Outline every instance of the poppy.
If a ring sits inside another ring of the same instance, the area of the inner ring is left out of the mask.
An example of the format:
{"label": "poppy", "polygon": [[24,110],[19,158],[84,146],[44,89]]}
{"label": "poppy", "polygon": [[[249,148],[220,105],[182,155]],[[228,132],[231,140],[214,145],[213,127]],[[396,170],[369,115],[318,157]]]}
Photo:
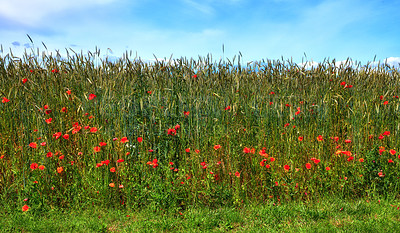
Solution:
{"label": "poppy", "polygon": [[33,142],[29,144],[30,147],[36,149],[37,147],[37,143]]}
{"label": "poppy", "polygon": [[390,131],[384,131],[383,135],[385,136],[389,136],[390,135]]}
{"label": "poppy", "polygon": [[174,128],[176,131],[180,129],[180,127],[181,127],[178,123]]}
{"label": "poppy", "polygon": [[62,168],[64,167],[58,167],[57,170],[58,173],[62,173],[64,169]]}
{"label": "poppy", "polygon": [[48,125],[49,124],[52,122],[52,118],[48,118],[50,119],[46,119],[45,121]]}
{"label": "poppy", "polygon": [[62,136],[62,133],[60,132],[56,132],[58,133],[53,134],[53,138],[57,139]]}
{"label": "poppy", "polygon": [[323,137],[324,136],[320,135],[317,137],[317,141],[323,141]]}
{"label": "poppy", "polygon": [[52,152],[48,152],[46,155],[46,157],[52,157],[53,155],[53,153]]}
{"label": "poppy", "polygon": [[189,111],[185,111],[183,112],[185,116],[189,116],[190,112]]}
{"label": "poppy", "polygon": [[303,141],[304,138],[301,136],[299,136],[298,139],[298,141]]}
{"label": "poppy", "polygon": [[188,154],[190,152],[190,148],[186,148],[185,150]]}
{"label": "poppy", "polygon": [[41,165],[37,167],[41,170],[44,170],[45,168],[45,166],[43,165]]}
{"label": "poppy", "polygon": [[327,170],[325,171],[329,171],[331,168],[329,167],[324,168]]}
{"label": "poppy", "polygon": [[275,160],[274,156],[273,158],[272,156],[270,159],[271,162],[274,162]]}
{"label": "poppy", "polygon": [[24,212],[27,211],[30,207],[26,205],[25,204],[22,208],[23,213]]}
{"label": "poppy", "polygon": [[25,84],[28,80],[29,79],[26,78],[22,79],[22,83]]}
{"label": "poppy", "polygon": [[38,168],[38,164],[36,163],[32,163],[30,166],[31,169],[34,170]]}
{"label": "poppy", "polygon": [[116,186],[115,185],[114,183],[110,183],[109,186],[110,187],[112,188]]}
{"label": "poppy", "polygon": [[217,150],[221,148],[221,145],[215,145],[214,148],[214,150]]}
{"label": "poppy", "polygon": [[200,150],[196,149],[195,151],[198,155],[200,152]]}
{"label": "poppy", "polygon": [[118,158],[117,163],[121,163],[124,162],[124,159],[119,159]]}
{"label": "poppy", "polygon": [[386,105],[390,102],[387,101],[384,101],[383,104]]}
{"label": "poppy", "polygon": [[140,144],[143,140],[143,138],[142,137],[138,137],[137,140]]}
{"label": "poppy", "polygon": [[91,100],[92,100],[97,96],[94,94],[89,94],[89,95],[88,99]]}
{"label": "poppy", "polygon": [[365,159],[361,158],[360,157],[359,162],[364,162],[364,160]]}
{"label": "poppy", "polygon": [[240,174],[237,170],[237,173],[236,171],[234,175],[239,178],[240,176]]}
{"label": "poppy", "polygon": [[306,163],[306,167],[307,169],[311,169],[311,164],[310,163]]}
{"label": "poppy", "polygon": [[61,112],[66,113],[67,113],[67,108],[65,107],[64,106],[61,110]]}
{"label": "poppy", "polygon": [[93,133],[97,132],[99,130],[95,127],[91,127],[93,128],[90,128],[90,132]]}
{"label": "poppy", "polygon": [[71,90],[67,90],[66,93],[69,95],[71,95]]}
{"label": "poppy", "polygon": [[396,153],[397,152],[393,149],[392,148],[389,152],[391,153],[389,154],[395,155]]}
{"label": "poppy", "polygon": [[99,145],[100,146],[102,147],[107,145],[108,144],[104,142],[100,142]]}
{"label": "poppy", "polygon": [[120,141],[123,143],[129,142],[130,141],[126,138],[128,137],[123,137],[123,139],[122,137]]}
{"label": "poppy", "polygon": [[115,167],[111,167],[113,168],[110,168],[110,172],[114,173],[116,171]]}
{"label": "poppy", "polygon": [[102,161],[100,162],[104,165],[105,163],[105,165],[109,165],[110,161],[108,160],[104,160],[106,161]]}
{"label": "poppy", "polygon": [[97,152],[95,153],[100,152],[101,148],[102,147],[97,146],[93,148],[94,152]]}
{"label": "poppy", "polygon": [[390,160],[389,158],[388,163],[394,163],[394,162],[391,158]]}
{"label": "poppy", "polygon": [[69,135],[68,134],[64,134],[63,137],[64,139],[68,140],[69,139]]}
{"label": "poppy", "polygon": [[173,136],[177,135],[176,134],[176,130],[174,129],[168,129],[167,134]]}
{"label": "poppy", "polygon": [[284,165],[284,169],[285,171],[289,171],[290,170],[290,166],[288,165]]}
{"label": "poppy", "polygon": [[243,153],[247,153],[245,154],[250,153],[250,148],[244,147],[243,152]]}
{"label": "poppy", "polygon": [[229,106],[225,107],[225,111],[232,109],[230,108],[232,107]]}
{"label": "poppy", "polygon": [[347,139],[343,142],[347,143],[351,143],[351,140]]}
{"label": "poppy", "polygon": [[6,103],[10,101],[10,100],[5,97],[2,97],[2,103]]}

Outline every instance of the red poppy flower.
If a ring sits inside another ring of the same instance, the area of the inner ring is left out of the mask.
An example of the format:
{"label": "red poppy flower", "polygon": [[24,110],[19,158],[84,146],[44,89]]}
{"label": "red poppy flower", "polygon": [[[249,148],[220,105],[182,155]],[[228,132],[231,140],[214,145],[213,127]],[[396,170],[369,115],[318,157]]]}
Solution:
{"label": "red poppy flower", "polygon": [[46,155],[46,157],[52,157],[53,155],[53,153],[52,152],[48,152]]}
{"label": "red poppy flower", "polygon": [[389,158],[388,163],[393,163],[394,162],[391,158],[390,160]]}
{"label": "red poppy flower", "polygon": [[104,165],[105,163],[105,165],[109,165],[110,161],[111,160],[104,160],[106,161],[102,161],[100,162]]}
{"label": "red poppy flower", "polygon": [[5,97],[2,97],[2,103],[6,103],[10,101],[10,100]]}
{"label": "red poppy flower", "polygon": [[285,171],[289,171],[290,170],[290,166],[288,165],[284,165],[284,169]]}
{"label": "red poppy flower", "polygon": [[100,142],[99,145],[101,147],[106,146],[108,144],[104,142]]}
{"label": "red poppy flower", "polygon": [[216,150],[220,149],[221,147],[221,145],[215,145],[214,148]]}
{"label": "red poppy flower", "polygon": [[345,86],[346,85],[346,81],[345,83],[344,81],[340,83],[340,85]]}
{"label": "red poppy flower", "polygon": [[56,132],[58,133],[53,134],[53,138],[57,139],[61,137],[62,133],[60,132]]}
{"label": "red poppy flower", "polygon": [[270,161],[273,162],[275,161],[275,158],[274,157],[270,157]]}
{"label": "red poppy flower", "polygon": [[317,141],[323,141],[323,137],[324,136],[320,135],[317,137]]}
{"label": "red poppy flower", "polygon": [[22,83],[25,84],[28,80],[29,79],[26,78],[22,79]]}
{"label": "red poppy flower", "polygon": [[177,135],[176,134],[176,130],[174,129],[168,129],[167,134],[173,136]]}
{"label": "red poppy flower", "polygon": [[71,90],[67,90],[66,93],[69,95],[71,95]]}
{"label": "red poppy flower", "polygon": [[244,147],[243,152],[243,153],[247,153],[245,154],[250,153],[250,148]]}
{"label": "red poppy flower", "polygon": [[198,155],[200,152],[200,150],[196,149],[195,151]]}
{"label": "red poppy flower", "polygon": [[25,204],[22,208],[23,213],[24,212],[27,211],[30,207],[26,205]]}
{"label": "red poppy flower", "polygon": [[118,158],[117,163],[121,163],[124,162],[124,159],[119,159]]}
{"label": "red poppy flower", "polygon": [[109,187],[113,188],[114,186],[115,188],[115,184],[113,183],[109,183]]}
{"label": "red poppy flower", "polygon": [[140,144],[143,140],[143,138],[142,137],[138,137],[137,140]]}
{"label": "red poppy flower", "polygon": [[64,169],[62,168],[64,167],[58,167],[57,170],[58,173],[62,173]]}
{"label": "red poppy flower", "polygon": [[64,134],[63,137],[64,139],[68,140],[69,139],[69,135],[68,134]]}
{"label": "red poppy flower", "polygon": [[196,74],[191,77],[193,78],[197,78],[197,75]]}
{"label": "red poppy flower", "polygon": [[152,93],[152,91],[147,91],[147,93],[151,95]]}
{"label": "red poppy flower", "polygon": [[65,107],[64,106],[61,110],[61,112],[66,113],[67,113],[67,108]]}
{"label": "red poppy flower", "polygon": [[301,136],[299,136],[298,139],[298,141],[303,141],[304,138]]}
{"label": "red poppy flower", "polygon": [[95,147],[93,148],[95,149],[93,149],[95,153],[100,152],[101,148],[102,147],[97,146]]}
{"label": "red poppy flower", "polygon": [[38,168],[38,164],[36,163],[32,163],[30,166],[31,169],[34,170]]}
{"label": "red poppy flower", "polygon": [[232,107],[229,106],[225,107],[225,109],[226,111],[232,109],[230,108]]}
{"label": "red poppy flower", "polygon": [[110,172],[114,173],[116,171],[115,167],[111,167],[113,168],[110,168]]}
{"label": "red poppy flower", "polygon": [[44,170],[45,168],[45,166],[43,165],[41,165],[37,167],[41,170]]}
{"label": "red poppy flower", "polygon": [[325,168],[327,172],[328,171],[331,169],[331,168],[329,166]]}
{"label": "red poppy flower", "polygon": [[185,150],[188,154],[190,152],[190,148],[186,148]]}
{"label": "red poppy flower", "polygon": [[306,169],[311,169],[311,164],[310,163],[306,163]]}
{"label": "red poppy flower", "polygon": [[364,162],[364,160],[365,159],[361,158],[360,157],[359,162]]}
{"label": "red poppy flower", "polygon": [[343,142],[347,143],[351,143],[352,141],[348,139],[347,139]]}
{"label": "red poppy flower", "polygon": [[237,177],[240,177],[240,173],[237,171],[237,173],[236,171],[234,175]]}
{"label": "red poppy flower", "polygon": [[382,134],[385,136],[389,136],[390,135],[390,131],[386,131]]}
{"label": "red poppy flower", "polygon": [[123,139],[122,137],[120,141],[123,143],[129,142],[130,141],[126,138],[128,137],[123,137]]}
{"label": "red poppy flower", "polygon": [[387,101],[384,101],[383,104],[386,105],[390,102]]}
{"label": "red poppy flower", "polygon": [[91,100],[92,100],[97,96],[94,94],[89,94],[89,95],[88,99]]}
{"label": "red poppy flower", "polygon": [[188,111],[184,111],[183,114],[184,112],[184,116],[189,116],[190,112]]}
{"label": "red poppy flower", "polygon": [[95,127],[91,127],[93,128],[90,128],[90,132],[93,133],[95,133],[99,130]]}
{"label": "red poppy flower", "polygon": [[37,143],[35,142],[33,142],[29,144],[30,147],[36,149],[37,147]]}
{"label": "red poppy flower", "polygon": [[47,143],[45,142],[40,143],[41,146],[46,146]]}
{"label": "red poppy flower", "polygon": [[180,127],[181,127],[178,123],[174,128],[176,131],[180,129]]}
{"label": "red poppy flower", "polygon": [[381,140],[385,137],[381,134],[378,138],[380,139],[378,140]]}
{"label": "red poppy flower", "polygon": [[47,124],[50,124],[52,122],[52,118],[47,119],[45,120]]}

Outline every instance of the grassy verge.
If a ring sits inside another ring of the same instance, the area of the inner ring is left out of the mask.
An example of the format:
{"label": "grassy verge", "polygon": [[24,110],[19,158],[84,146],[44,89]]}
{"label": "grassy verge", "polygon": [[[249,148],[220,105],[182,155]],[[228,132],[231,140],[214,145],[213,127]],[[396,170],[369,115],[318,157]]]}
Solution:
{"label": "grassy verge", "polygon": [[148,209],[144,209],[140,211],[130,210],[114,210],[101,208],[79,209],[65,211],[57,210],[45,213],[32,211],[23,212],[17,211],[12,213],[2,214],[0,228],[1,232],[13,231],[24,232],[224,232],[228,231],[239,232],[374,232],[400,232],[400,216],[399,203],[385,200],[354,200],[328,199],[323,201],[314,202],[282,204],[268,203],[260,205],[245,205],[239,208],[225,207],[213,209],[205,208],[190,208],[182,212],[177,212],[160,210],[155,212]]}

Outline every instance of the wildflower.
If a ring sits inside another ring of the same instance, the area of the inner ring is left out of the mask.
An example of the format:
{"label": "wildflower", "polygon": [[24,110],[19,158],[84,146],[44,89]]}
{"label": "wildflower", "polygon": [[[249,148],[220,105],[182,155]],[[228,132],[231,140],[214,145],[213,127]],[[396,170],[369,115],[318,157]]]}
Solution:
{"label": "wildflower", "polygon": [[46,157],[52,157],[53,155],[53,153],[52,152],[48,152],[46,155]]}
{"label": "wildflower", "polygon": [[184,112],[184,116],[189,116],[190,112],[188,111],[184,111],[183,114]]}
{"label": "wildflower", "polygon": [[188,154],[190,152],[190,148],[186,148],[185,150]]}
{"label": "wildflower", "polygon": [[69,95],[71,95],[71,90],[67,90],[66,93]]}
{"label": "wildflower", "polygon": [[250,148],[244,147],[243,152],[243,153],[247,153],[245,154],[250,153]]}
{"label": "wildflower", "polygon": [[311,169],[311,164],[310,163],[306,163],[306,169]]}
{"label": "wildflower", "polygon": [[389,158],[388,163],[394,163],[394,162],[391,158],[390,160]]}
{"label": "wildflower", "polygon": [[152,91],[147,91],[147,92],[150,96],[152,93]]}
{"label": "wildflower", "polygon": [[58,133],[53,134],[53,138],[57,139],[62,136],[62,133],[60,132],[56,132]]}
{"label": "wildflower", "polygon": [[27,211],[30,207],[28,205],[24,205],[22,208],[23,213],[24,212]]}
{"label": "wildflower", "polygon": [[45,166],[43,165],[41,165],[37,167],[41,170],[44,170],[45,168]]}
{"label": "wildflower", "polygon": [[113,188],[114,186],[115,188],[115,184],[113,183],[109,183],[109,187]]}
{"label": "wildflower", "polygon": [[92,100],[97,96],[94,94],[89,94],[89,95],[88,99],[91,100]]}
{"label": "wildflower", "polygon": [[381,134],[378,138],[380,139],[378,140],[381,140],[385,137]]}
{"label": "wildflower", "polygon": [[67,113],[67,108],[65,107],[64,106],[61,110],[61,112],[66,113]]}
{"label": "wildflower", "polygon": [[329,166],[325,168],[327,172],[328,171],[331,169],[331,168]]}
{"label": "wildflower", "polygon": [[5,97],[2,97],[2,103],[6,103],[10,101],[10,100]]}
{"label": "wildflower", "polygon": [[64,159],[64,155],[60,155],[59,158],[60,160]]}
{"label": "wildflower", "polygon": [[290,170],[290,166],[288,165],[284,165],[284,169],[285,171],[289,171]]}
{"label": "wildflower", "polygon": [[360,157],[359,162],[364,162],[364,160],[365,159],[361,158]]}
{"label": "wildflower", "polygon": [[100,162],[104,165],[109,165],[110,161],[108,160],[104,160],[106,161],[102,161]]}
{"label": "wildflower", "polygon": [[122,185],[119,185],[120,190],[121,189],[125,187],[121,184]]}
{"label": "wildflower", "polygon": [[386,105],[390,102],[387,101],[384,101],[383,104]]}
{"label": "wildflower", "polygon": [[52,122],[52,118],[48,118],[50,119],[46,119],[45,121],[48,125],[49,124]]}
{"label": "wildflower", "polygon": [[194,151],[198,154],[201,152],[199,151],[201,150],[197,149]]}
{"label": "wildflower", "polygon": [[384,177],[385,175],[385,173],[384,175],[382,171],[381,170],[378,174],[379,177]]}
{"label": "wildflower", "polygon": [[221,145],[215,145],[214,148],[214,150],[217,150],[221,148]]}
{"label": "wildflower", "polygon": [[390,131],[384,131],[383,135],[385,136],[389,136],[390,135]]}
{"label": "wildflower", "polygon": [[343,142],[347,143],[351,143],[351,140],[347,139]]}
{"label": "wildflower", "polygon": [[58,173],[62,173],[64,169],[62,168],[64,167],[58,167],[57,170]]}
{"label": "wildflower", "polygon": [[129,142],[130,141],[126,138],[128,137],[123,137],[123,139],[122,137],[120,141],[123,143]]}
{"label": "wildflower", "polygon": [[176,130],[174,129],[168,129],[167,134],[173,136],[177,135],[176,134]]}
{"label": "wildflower", "polygon": [[142,137],[138,137],[137,140],[140,144],[143,140],[143,138]]}
{"label": "wildflower", "polygon": [[323,141],[323,137],[324,136],[320,135],[317,137],[317,141]]}
{"label": "wildflower", "polygon": [[265,166],[268,170],[270,167],[270,165],[268,164]]}
{"label": "wildflower", "polygon": [[36,163],[32,163],[30,166],[31,169],[34,170],[38,168],[38,164]]}
{"label": "wildflower", "polygon": [[227,106],[226,108],[225,106],[225,111],[232,109],[231,108],[231,106]]}
{"label": "wildflower", "polygon": [[64,134],[63,137],[64,139],[68,140],[69,139],[69,135],[68,134]]}
{"label": "wildflower", "polygon": [[95,127],[91,127],[90,130],[91,133],[95,133],[99,130]]}
{"label": "wildflower", "polygon": [[192,77],[193,78],[197,78],[198,77],[195,73]]}
{"label": "wildflower", "polygon": [[303,139],[303,136],[299,136],[298,139],[298,141],[303,141],[304,137]]}
{"label": "wildflower", "polygon": [[397,152],[393,149],[392,149],[389,151],[391,155],[395,155]]}
{"label": "wildflower", "polygon": [[236,171],[234,175],[239,178],[240,176],[240,174],[237,170],[237,173]]}
{"label": "wildflower", "polygon": [[124,159],[119,159],[118,158],[117,163],[121,163],[124,162]]}
{"label": "wildflower", "polygon": [[101,147],[106,146],[108,144],[105,142],[100,142],[99,145]]}
{"label": "wildflower", "polygon": [[179,130],[181,126],[178,124],[173,128],[177,131]]}
{"label": "wildflower", "polygon": [[110,172],[114,173],[116,171],[115,167],[111,167],[113,168],[110,168]]}
{"label": "wildflower", "polygon": [[270,157],[270,161],[273,162],[275,161],[275,158],[274,157]]}
{"label": "wildflower", "polygon": [[102,147],[97,146],[93,148],[93,149],[95,153],[100,152],[101,148]]}
{"label": "wildflower", "polygon": [[33,142],[29,144],[30,147],[34,149],[38,148],[37,147],[37,143],[35,142]]}

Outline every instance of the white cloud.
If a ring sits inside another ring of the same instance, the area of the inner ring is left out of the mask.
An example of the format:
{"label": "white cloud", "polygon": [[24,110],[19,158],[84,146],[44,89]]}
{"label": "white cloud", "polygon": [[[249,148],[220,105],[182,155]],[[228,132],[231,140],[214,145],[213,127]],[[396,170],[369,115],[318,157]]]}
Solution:
{"label": "white cloud", "polygon": [[102,5],[112,3],[118,0],[84,0],[86,1],[78,0],[34,0],[36,1],[28,0],[0,0],[0,16],[9,20],[23,24],[23,25],[34,26],[39,23],[44,17],[48,15],[57,13],[62,11],[76,8],[89,7],[95,5]]}
{"label": "white cloud", "polygon": [[386,64],[399,68],[400,66],[400,57],[390,57],[385,60]]}

